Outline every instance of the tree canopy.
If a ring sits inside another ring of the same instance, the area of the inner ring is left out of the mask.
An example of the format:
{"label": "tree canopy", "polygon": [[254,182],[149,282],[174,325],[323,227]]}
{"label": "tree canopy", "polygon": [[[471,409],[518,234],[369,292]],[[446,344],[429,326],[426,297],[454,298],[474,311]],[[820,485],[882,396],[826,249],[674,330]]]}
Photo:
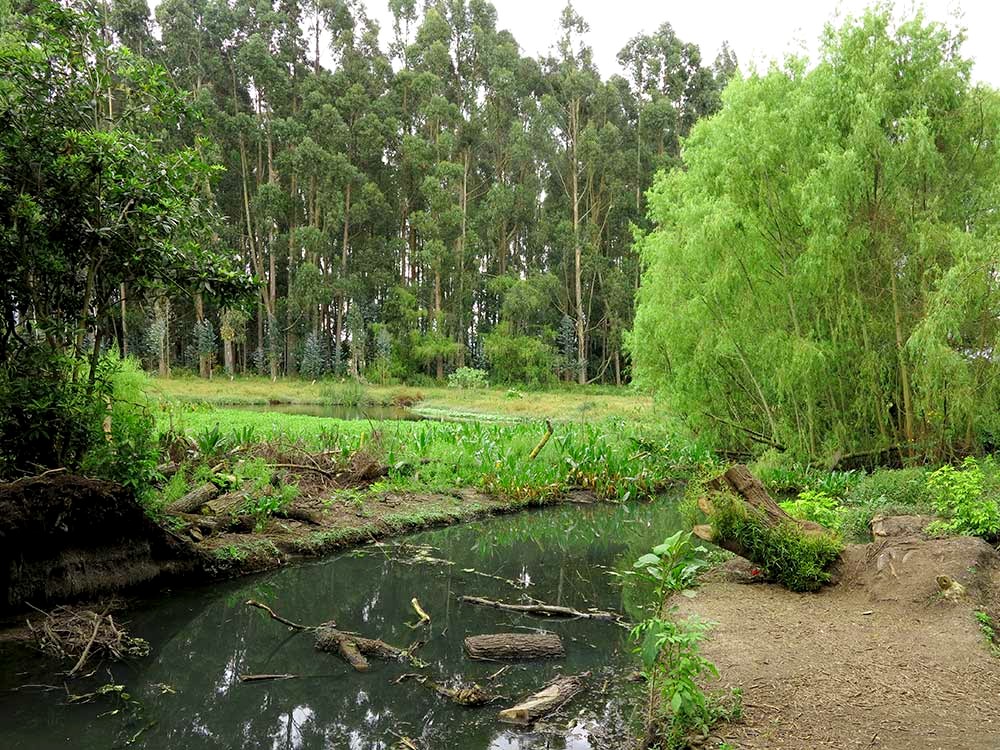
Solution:
{"label": "tree canopy", "polygon": [[1000,296],[997,198],[1000,185],[1000,99],[994,89],[970,83],[970,61],[961,55],[962,35],[920,16],[894,26],[888,9],[876,9],[825,32],[820,59],[813,67],[800,58],[729,83],[720,113],[695,125],[683,148],[683,166],[661,174],[648,196],[654,230],[640,242],[645,267],[630,347],[639,379],[660,389],[694,426],[727,448],[780,447],[812,460],[899,446],[905,453],[918,446],[931,456],[994,445],[1000,393],[996,350]]}

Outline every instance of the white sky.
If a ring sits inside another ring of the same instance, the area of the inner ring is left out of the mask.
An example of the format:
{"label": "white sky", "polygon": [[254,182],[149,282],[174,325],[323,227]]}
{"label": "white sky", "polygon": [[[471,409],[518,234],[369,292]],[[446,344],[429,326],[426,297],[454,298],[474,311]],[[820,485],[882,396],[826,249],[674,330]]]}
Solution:
{"label": "white sky", "polygon": [[[783,58],[788,52],[805,53],[815,60],[817,44],[825,23],[837,16],[858,15],[875,0],[687,0],[678,3],[667,0],[574,0],[574,6],[590,25],[589,42],[594,51],[595,59],[605,77],[619,71],[615,55],[635,33],[652,32],[667,20],[681,39],[699,44],[704,60],[712,62],[722,42],[728,40],[745,72],[753,62],[763,69],[770,60]],[[923,6],[927,18],[967,28],[966,56],[975,59],[974,78],[1000,88],[1000,46],[996,39],[1000,23],[1000,3],[995,0],[926,0],[922,4],[904,0],[895,4],[899,12]],[[556,38],[558,19],[566,0],[493,0],[498,14],[498,27],[510,30],[526,54],[533,56],[546,53]],[[379,20],[385,40],[391,37],[392,21],[385,0],[365,0],[371,16]]]}

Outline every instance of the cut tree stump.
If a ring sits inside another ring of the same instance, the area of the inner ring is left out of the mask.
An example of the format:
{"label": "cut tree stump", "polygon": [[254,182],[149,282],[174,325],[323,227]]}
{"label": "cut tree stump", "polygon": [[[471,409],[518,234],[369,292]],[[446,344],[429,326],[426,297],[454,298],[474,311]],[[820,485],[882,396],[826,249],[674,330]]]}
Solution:
{"label": "cut tree stump", "polygon": [[[766,526],[773,527],[787,522],[799,526],[806,534],[822,534],[830,532],[819,524],[809,521],[796,519],[785,513],[767,492],[760,480],[753,475],[745,465],[735,464],[723,474],[707,483],[706,487],[710,495],[699,499],[699,507],[711,520],[714,510],[711,498],[712,493],[731,493],[758,515]],[[717,539],[711,524],[696,525],[692,531],[698,537],[748,559],[746,550],[731,540]]]}
{"label": "cut tree stump", "polygon": [[585,678],[590,676],[589,672],[577,675],[563,676],[551,682],[541,690],[525,698],[514,706],[499,712],[500,721],[522,725],[528,725],[559,708],[584,690],[586,686]]}
{"label": "cut tree stump", "polygon": [[194,513],[201,507],[217,497],[222,493],[221,489],[211,482],[206,482],[172,503],[166,508],[166,512],[171,513]]}
{"label": "cut tree stump", "polygon": [[480,660],[524,660],[544,658],[558,658],[566,655],[560,637],[554,633],[523,634],[519,633],[500,633],[466,637],[464,644],[465,650],[470,658]]}
{"label": "cut tree stump", "polygon": [[369,663],[366,656],[373,656],[387,660],[400,660],[407,657],[407,652],[380,640],[367,638],[344,632],[332,627],[319,626],[316,631],[316,639],[315,646],[317,650],[338,654],[357,671],[364,672],[369,669]]}

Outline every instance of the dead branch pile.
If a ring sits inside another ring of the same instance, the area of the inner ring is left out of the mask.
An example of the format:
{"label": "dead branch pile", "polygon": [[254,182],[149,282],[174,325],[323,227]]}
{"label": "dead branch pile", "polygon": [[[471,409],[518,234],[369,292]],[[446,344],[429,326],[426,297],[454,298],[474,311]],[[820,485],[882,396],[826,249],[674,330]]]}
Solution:
{"label": "dead branch pile", "polygon": [[149,643],[143,639],[132,637],[122,625],[116,624],[111,614],[64,606],[60,606],[47,613],[38,609],[40,616],[33,621],[29,618],[27,624],[39,649],[45,653],[61,659],[76,659],[75,665],[68,674],[72,676],[81,670],[90,659],[119,659],[145,657],[149,652]]}

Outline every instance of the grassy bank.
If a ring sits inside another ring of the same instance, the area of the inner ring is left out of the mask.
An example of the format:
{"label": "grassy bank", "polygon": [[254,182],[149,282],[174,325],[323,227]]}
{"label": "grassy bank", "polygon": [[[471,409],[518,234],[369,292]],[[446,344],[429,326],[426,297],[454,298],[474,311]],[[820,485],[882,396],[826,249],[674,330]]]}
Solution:
{"label": "grassy bank", "polygon": [[531,455],[546,433],[543,423],[473,422],[344,421],[307,416],[202,407],[193,409],[175,408],[160,413],[159,433],[171,432],[188,439],[195,463],[206,463],[239,450],[262,445],[324,454],[345,462],[364,451],[385,467],[384,476],[367,492],[444,492],[467,486],[516,499],[540,500],[576,488],[590,489],[606,498],[627,499],[654,494],[659,487],[681,478],[708,456],[690,441],[679,439],[658,427],[613,420],[597,423],[560,423],[534,459]]}
{"label": "grassy bank", "polygon": [[189,377],[150,380],[150,394],[157,398],[177,403],[205,403],[218,406],[284,404],[359,405],[385,406],[408,405],[417,413],[432,417],[523,420],[536,419],[597,422],[615,417],[631,420],[653,421],[655,404],[650,396],[625,388],[568,385],[543,391],[527,391],[503,388],[461,389],[438,386],[426,387],[359,385],[352,382],[309,381],[285,377],[273,382],[266,377],[251,377],[205,379]]}

